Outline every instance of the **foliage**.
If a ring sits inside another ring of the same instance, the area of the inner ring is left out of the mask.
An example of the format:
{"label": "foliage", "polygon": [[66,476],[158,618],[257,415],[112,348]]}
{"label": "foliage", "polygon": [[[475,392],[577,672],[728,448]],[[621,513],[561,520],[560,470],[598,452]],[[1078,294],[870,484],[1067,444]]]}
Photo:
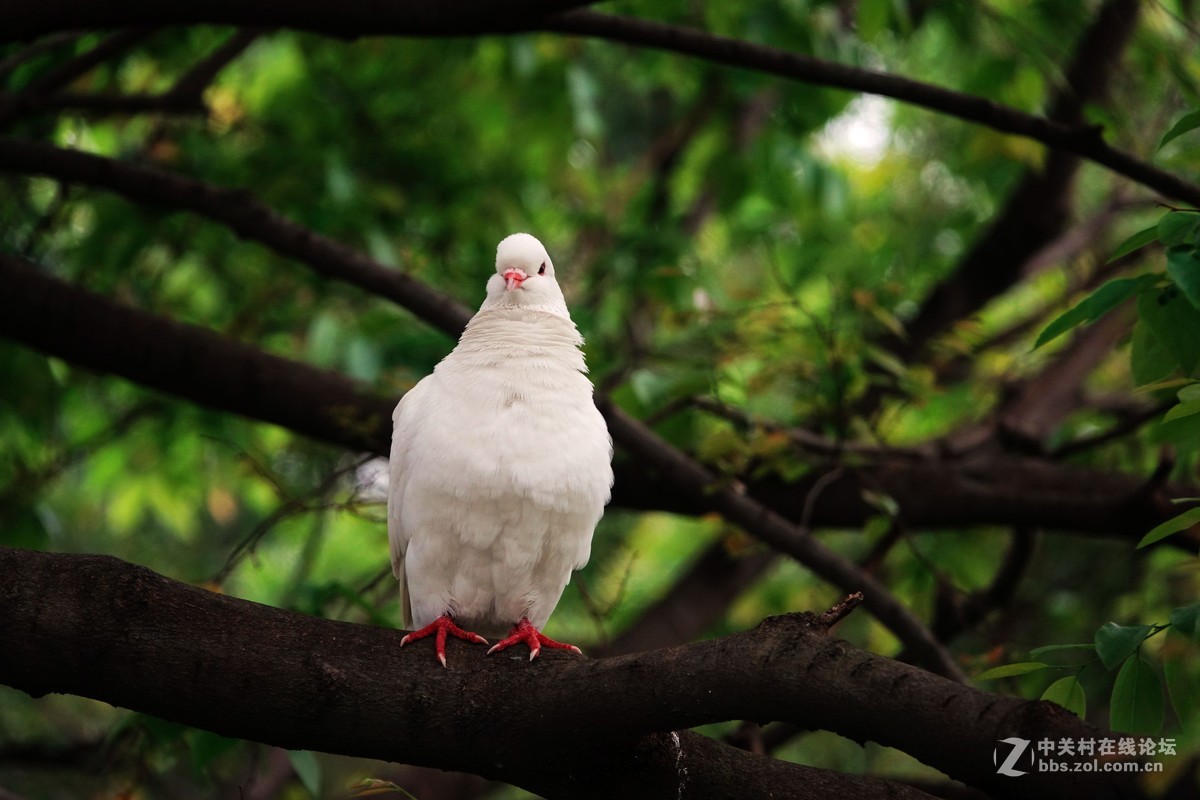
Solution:
{"label": "foliage", "polygon": [[[1129,321],[1075,388],[1077,397],[1033,448],[1050,463],[1148,479],[1163,455],[1180,513],[1117,538],[1047,525],[1017,587],[952,645],[977,680],[1057,703],[1104,727],[1177,736],[1182,760],[1200,753],[1200,578],[1194,553],[1200,433],[1200,215],[1093,167],[1080,172],[1065,202],[1074,218],[1019,261],[1045,260],[1002,287],[958,271],[1022,183],[1051,157],[1041,145],[905,105],[649,50],[545,33],[436,39],[365,38],[352,42],[281,30],[262,34],[204,90],[204,115],[32,113],[16,118],[5,132],[251,192],[281,214],[473,306],[479,302],[497,240],[515,229],[537,233],[555,258],[597,387],[725,479],[811,486],[814,506],[834,476],[882,461],[950,452],[1005,417],[1011,400],[1109,319]],[[316,615],[379,625],[398,624],[377,473],[363,456],[0,342],[0,545],[112,554],[207,588]],[[388,301],[325,278],[213,221],[40,176],[0,175],[0,247],[96,293],[294,360],[344,373],[390,397],[409,389],[451,348],[452,340]],[[604,5],[603,11],[669,21],[842,63],[913,76],[1035,113],[1049,105],[1097,4],[826,2],[666,4],[632,0]],[[111,788],[196,797],[268,771],[268,749],[89,704],[32,699],[0,686],[0,750],[77,744],[110,767]],[[664,598],[711,547],[744,564],[765,547],[716,518],[611,509],[547,632],[601,650]],[[911,526],[905,502],[871,488],[858,494],[868,520],[818,525],[822,541],[867,567],[923,619],[934,619],[987,592],[1012,544],[1006,520]],[[1149,4],[1108,96],[1082,111],[1111,140],[1188,179],[1200,175],[1195,19],[1190,4]],[[166,28],[74,80],[72,91],[121,94],[161,92],[232,34],[222,27]],[[838,595],[804,568],[783,559],[773,562],[702,631],[718,635],[785,611],[828,608]],[[279,761],[291,794],[411,792],[414,776],[298,751]],[[823,766],[894,775],[897,755],[812,737],[779,752]],[[985,300],[946,320],[912,353],[903,344],[939,286],[985,287]],[[19,64],[5,77],[12,92],[105,39],[94,31]],[[902,648],[884,627],[857,611],[838,634],[893,656]],[[0,759],[0,779],[29,797],[54,796],[65,784],[49,771],[17,774]]]}

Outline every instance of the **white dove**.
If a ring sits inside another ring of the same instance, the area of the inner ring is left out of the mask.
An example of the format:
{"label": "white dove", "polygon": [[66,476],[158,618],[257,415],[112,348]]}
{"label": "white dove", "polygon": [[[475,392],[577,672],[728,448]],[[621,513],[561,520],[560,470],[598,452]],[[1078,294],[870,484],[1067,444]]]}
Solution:
{"label": "white dove", "polygon": [[487,282],[487,296],[452,352],[400,400],[393,415],[388,521],[392,568],[399,583],[405,626],[416,629],[401,640],[401,645],[435,634],[435,655],[445,667],[445,636],[486,643],[474,630],[497,636],[510,632],[488,654],[525,641],[532,661],[544,646],[580,651],[577,647],[556,642],[540,632],[560,598],[572,571],[586,565],[594,530],[610,497],[612,446],[605,421],[594,404],[578,331],[571,319],[546,249],[534,236],[518,232],[499,242],[495,273]]}

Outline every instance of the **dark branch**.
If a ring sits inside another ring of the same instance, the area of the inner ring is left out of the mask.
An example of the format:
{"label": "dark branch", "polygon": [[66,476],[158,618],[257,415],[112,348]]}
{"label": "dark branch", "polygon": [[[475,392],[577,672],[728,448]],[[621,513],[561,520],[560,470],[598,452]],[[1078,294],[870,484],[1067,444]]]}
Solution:
{"label": "dark branch", "polygon": [[445,0],[435,3],[424,0],[341,0],[333,14],[327,0],[209,0],[201,4],[160,3],[153,0],[126,0],[120,3],[95,3],[88,0],[47,0],[35,3],[8,3],[0,13],[0,43],[25,40],[67,28],[109,28],[148,25],[230,25],[242,27],[283,27],[341,38],[395,35],[422,36],[461,36],[527,30],[538,18],[587,5],[597,0],[511,0],[500,4],[491,0]]}
{"label": "dark branch", "polygon": [[7,108],[24,115],[39,113],[79,112],[91,116],[131,115],[151,113],[194,114],[207,114],[207,109],[199,99],[191,96],[171,93],[155,94],[126,94],[107,92],[60,92],[43,95],[32,95],[0,92],[0,113]]}
{"label": "dark branch", "polygon": [[80,152],[9,138],[0,138],[0,170],[49,176],[61,181],[107,188],[133,200],[160,207],[190,211],[226,225],[239,236],[266,245],[282,255],[295,258],[323,276],[340,280],[395,302],[447,334],[457,338],[472,313],[453,299],[441,294],[403,272],[383,266],[351,248],[313,232],[273,211],[247,191],[226,189],[160,171]]}
{"label": "dark branch", "polygon": [[[169,321],[43,275],[18,258],[0,255],[0,335],[88,369],[111,373],[201,404],[289,428],[298,433],[355,450],[387,454],[390,440],[390,413],[395,400],[379,398],[346,377],[267,354],[199,328]],[[865,466],[845,470],[810,503],[809,523],[815,527],[857,527],[879,512],[862,498],[863,488],[886,493],[898,502],[906,524],[917,529],[1005,524],[1114,535],[1135,541],[1151,528],[1179,513],[1170,498],[1196,494],[1192,487],[1167,487],[1148,492],[1137,476],[1070,467],[1041,459],[997,456],[969,460],[898,455],[881,454]],[[698,499],[630,459],[619,459],[613,498],[614,506],[697,515],[715,510],[706,498]],[[768,477],[745,481],[750,495],[790,520],[800,520],[818,477],[786,482]],[[1198,538],[1182,533],[1163,542],[1196,552]]]}
{"label": "dark branch", "polygon": [[[958,320],[966,318],[1021,279],[1024,265],[1060,234],[1068,221],[1072,188],[1079,164],[1078,156],[1068,149],[1051,151],[1041,169],[1026,170],[1004,207],[954,269],[932,292],[907,328],[905,340],[892,340],[888,346],[903,359],[910,359],[921,351],[930,340]],[[1067,82],[1050,101],[1049,118],[1061,124],[1076,126],[1083,123],[1082,105],[1101,99],[1121,62],[1120,55],[1135,30],[1138,0],[1109,0],[1081,38],[1067,73]]]}
{"label": "dark branch", "polygon": [[821,543],[806,529],[791,522],[725,481],[720,481],[703,466],[669,444],[603,397],[597,404],[604,414],[614,441],[619,441],[625,450],[663,477],[667,483],[718,511],[725,518],[776,549],[795,558],[823,579],[848,592],[861,592],[865,595],[864,606],[898,637],[915,656],[915,661],[940,674],[959,680],[964,679],[961,670],[924,624],[882,584],[851,561]]}
{"label": "dark branch", "polygon": [[4,78],[23,65],[43,55],[54,51],[78,40],[84,33],[77,31],[66,31],[45,38],[24,47],[0,61],[0,78]]}
{"label": "dark branch", "polygon": [[197,63],[176,81],[167,94],[171,96],[193,99],[197,104],[201,103],[203,92],[223,69],[245,51],[254,41],[268,31],[264,29],[252,29],[238,31],[206,57]]}
{"label": "dark branch", "polygon": [[[420,648],[402,648],[394,631],[309,617],[205,591],[109,557],[48,554],[0,547],[0,682],[36,695],[59,691],[90,697],[227,735],[278,745],[470,771],[550,796],[629,797],[923,797],[883,780],[848,776],[757,757],[698,735],[664,732],[729,719],[779,720],[899,748],[935,768],[998,797],[1108,798],[1137,796],[1131,782],[1112,774],[1030,773],[1019,782],[997,775],[991,756],[998,738],[1092,738],[1103,734],[1055,705],[990,694],[857,649],[829,636],[813,614],[771,618],[747,633],[639,655],[596,660],[549,652],[532,664],[523,657],[485,657],[481,649],[453,641],[446,671]],[[537,713],[529,713],[529,697],[537,697]]]}
{"label": "dark branch", "polygon": [[55,66],[33,79],[18,94],[6,94],[0,98],[0,127],[4,126],[38,103],[43,102],[76,79],[90,71],[105,61],[122,53],[143,41],[156,31],[152,28],[134,28],[113,33],[91,49]]}
{"label": "dark branch", "polygon": [[1200,187],[1108,145],[1097,128],[1063,124],[974,96],[898,76],[824,61],[792,52],[666,24],[581,10],[557,13],[591,4],[583,0],[528,0],[499,4],[485,0],[459,0],[455,3],[431,3],[420,0],[395,0],[385,4],[364,0],[344,0],[333,15],[321,0],[214,0],[200,6],[132,0],[119,4],[96,3],[89,0],[51,0],[8,7],[0,13],[1,43],[61,30],[68,19],[72,27],[113,27],[134,25],[213,24],[264,27],[283,27],[348,38],[366,35],[459,36],[543,30],[598,38],[689,55],[726,65],[809,83],[886,96],[1037,141],[1089,159],[1169,197],[1200,205]]}
{"label": "dark branch", "polygon": [[549,18],[538,26],[543,30],[593,37],[694,56],[728,66],[752,70],[802,82],[879,95],[933,110],[1000,131],[1025,137],[1082,156],[1165,195],[1200,205],[1200,187],[1108,145],[1096,127],[1066,124],[1030,114],[981,98],[895,75],[833,63],[792,52],[657,22],[585,11],[576,11]]}
{"label": "dark branch", "polygon": [[306,435],[362,450],[386,453],[391,431],[390,413],[395,401],[375,397],[342,375],[272,356],[209,331],[122,306],[102,297],[44,275],[17,257],[0,254],[0,335],[91,369],[118,375],[156,389],[187,397],[200,404],[277,424]]}

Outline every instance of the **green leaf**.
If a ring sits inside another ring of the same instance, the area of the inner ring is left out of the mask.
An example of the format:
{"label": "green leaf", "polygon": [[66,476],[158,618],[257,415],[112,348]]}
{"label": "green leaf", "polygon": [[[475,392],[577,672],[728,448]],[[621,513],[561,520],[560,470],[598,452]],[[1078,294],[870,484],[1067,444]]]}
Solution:
{"label": "green leaf", "polygon": [[1116,247],[1106,263],[1109,263],[1127,254],[1158,240],[1159,236],[1157,223],[1133,234]]}
{"label": "green leaf", "polygon": [[210,767],[215,760],[240,744],[240,740],[228,738],[211,732],[200,730],[191,731],[188,737],[189,749],[191,755],[193,768],[201,774]]}
{"label": "green leaf", "polygon": [[1200,403],[1200,382],[1188,385],[1178,391],[1177,396],[1181,403],[1186,403],[1195,401]]}
{"label": "green leaf", "polygon": [[298,750],[288,751],[289,759],[301,782],[314,798],[321,798],[321,766],[311,751]]}
{"label": "green leaf", "polygon": [[1170,444],[1179,453],[1188,453],[1192,451],[1200,450],[1200,415],[1186,415],[1175,419],[1161,421],[1148,432],[1147,440],[1156,444]]}
{"label": "green leaf", "polygon": [[859,0],[857,11],[857,31],[860,38],[865,41],[871,41],[885,28],[889,20],[892,0]]}
{"label": "green leaf", "polygon": [[[1169,619],[1173,630],[1184,636],[1200,641],[1200,602],[1191,605],[1177,608],[1171,612]],[[1200,509],[1193,509],[1199,511]]]}
{"label": "green leaf", "polygon": [[1026,674],[1049,668],[1050,665],[1039,662],[1021,662],[1001,666],[990,669],[975,677],[975,681],[989,680]]}
{"label": "green leaf", "polygon": [[1145,735],[1156,733],[1163,727],[1164,705],[1161,681],[1156,672],[1146,661],[1137,656],[1130,656],[1124,663],[1115,681],[1110,703],[1110,727],[1116,731]]}
{"label": "green leaf", "polygon": [[1176,368],[1175,361],[1147,324],[1139,320],[1134,328],[1131,346],[1131,371],[1137,387],[1157,383],[1172,373]]}
{"label": "green leaf", "polygon": [[1081,324],[1094,321],[1115,308],[1121,303],[1155,280],[1154,276],[1144,275],[1137,278],[1116,279],[1107,283],[1055,319],[1039,334],[1033,349],[1037,349],[1066,332]]}
{"label": "green leaf", "polygon": [[1195,110],[1185,114],[1163,135],[1158,146],[1159,150],[1176,138],[1189,132],[1200,126],[1200,110]]}
{"label": "green leaf", "polygon": [[1048,653],[1072,650],[1081,650],[1094,651],[1095,647],[1094,643],[1080,643],[1076,644],[1062,644],[1043,646],[1031,650],[1029,654],[1031,658],[1036,659],[1040,658]]}
{"label": "green leaf", "polygon": [[1200,225],[1200,214],[1181,211],[1173,211],[1161,218],[1157,226],[1158,237],[1166,247],[1173,247],[1186,244],[1194,244],[1194,237],[1197,229]]}
{"label": "green leaf", "polygon": [[1200,400],[1194,400],[1182,403],[1174,406],[1168,410],[1163,419],[1165,421],[1170,421],[1195,414],[1200,412]]}
{"label": "green leaf", "polygon": [[1200,507],[1188,510],[1160,524],[1147,533],[1138,543],[1137,548],[1142,548],[1159,541],[1173,534],[1189,528],[1200,521]]}
{"label": "green leaf", "polygon": [[1163,670],[1169,698],[1179,720],[1184,721],[1200,719],[1200,678],[1195,667],[1198,662],[1194,657],[1195,647],[1173,629],[1168,629],[1166,643],[1163,653]]}
{"label": "green leaf", "polygon": [[1105,667],[1110,670],[1134,653],[1152,630],[1151,626],[1138,624],[1123,626],[1110,621],[1096,631],[1095,644],[1097,653]]}
{"label": "green leaf", "polygon": [[1170,247],[1167,251],[1167,273],[1195,308],[1200,308],[1200,252],[1193,246]]}
{"label": "green leaf", "polygon": [[1068,676],[1055,681],[1043,692],[1040,699],[1056,703],[1081,718],[1085,717],[1086,709],[1086,696],[1076,676]]}
{"label": "green leaf", "polygon": [[1138,294],[1137,308],[1140,319],[1149,326],[1158,340],[1186,375],[1191,375],[1200,359],[1200,309],[1195,308],[1173,284],[1165,287],[1144,291]]}

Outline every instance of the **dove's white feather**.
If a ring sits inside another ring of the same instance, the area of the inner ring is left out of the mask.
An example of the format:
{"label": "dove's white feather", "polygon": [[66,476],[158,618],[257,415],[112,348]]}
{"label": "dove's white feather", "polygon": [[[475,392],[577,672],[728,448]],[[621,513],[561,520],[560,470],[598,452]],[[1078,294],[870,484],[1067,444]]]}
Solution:
{"label": "dove's white feather", "polygon": [[[419,628],[448,613],[463,627],[487,635],[501,635],[524,616],[539,630],[553,611],[572,572],[587,563],[593,531],[608,500],[612,482],[611,443],[604,421],[595,406],[580,346],[583,342],[567,311],[544,249],[533,237],[520,233],[500,243],[497,272],[489,282],[487,299],[467,327],[455,349],[397,405],[394,418],[388,515],[393,570],[400,582],[407,626]],[[506,292],[502,269],[516,260],[529,275],[522,288]],[[547,264],[546,274],[535,275],[542,262]]]}

